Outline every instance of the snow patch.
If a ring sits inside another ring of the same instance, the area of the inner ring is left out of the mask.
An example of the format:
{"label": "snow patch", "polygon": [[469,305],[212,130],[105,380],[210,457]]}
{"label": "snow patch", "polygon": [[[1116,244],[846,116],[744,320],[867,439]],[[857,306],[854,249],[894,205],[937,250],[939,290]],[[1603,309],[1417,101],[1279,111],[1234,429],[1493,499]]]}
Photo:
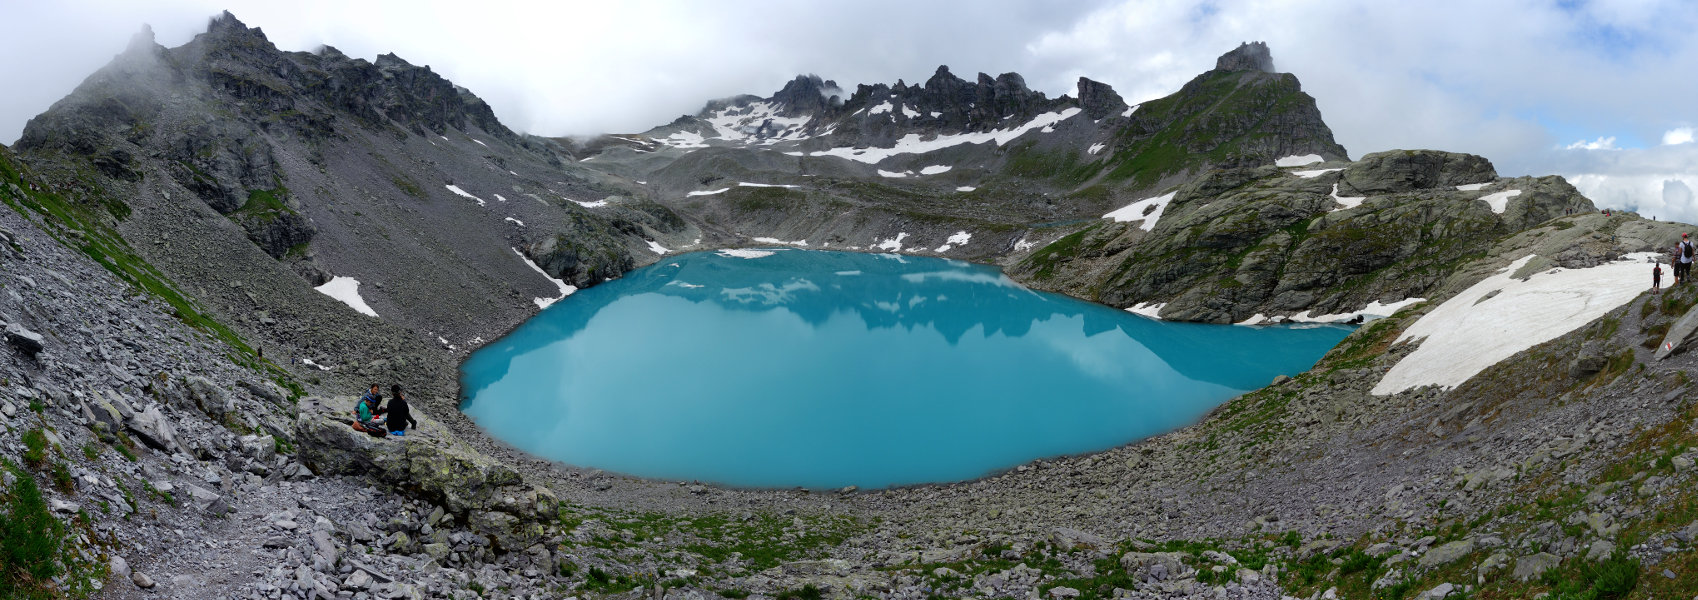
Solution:
{"label": "snow patch", "polygon": [[501,202],[505,202],[507,201],[504,197],[499,194],[493,194],[493,195],[497,200]]}
{"label": "snow patch", "polygon": [[[677,148],[685,149],[704,148],[708,147],[703,137],[700,133],[692,132],[675,132],[667,137],[659,140],[663,144]],[[585,161],[590,160],[586,158]]]}
{"label": "snow patch", "polygon": [[908,234],[904,232],[900,232],[896,237],[884,240],[879,240],[871,247],[875,249],[884,250],[894,252],[900,252],[903,246],[902,241]]}
{"label": "snow patch", "polygon": [[475,200],[479,206],[485,206],[486,202],[482,199],[465,191],[457,186],[452,184],[444,186],[450,191],[463,197]]}
{"label": "snow patch", "polygon": [[332,370],[332,367],[319,364],[309,358],[305,358],[301,362],[305,365],[317,368],[322,371],[328,371]]}
{"label": "snow patch", "polygon": [[718,255],[725,257],[750,259],[761,258],[771,256],[776,253],[774,251],[753,249],[725,249],[717,252]]}
{"label": "snow patch", "polygon": [[1123,117],[1129,117],[1142,105],[1132,105],[1120,115]]}
{"label": "snow patch", "polygon": [[887,101],[873,107],[868,111],[868,115],[875,115],[892,112],[894,105]]}
{"label": "snow patch", "polygon": [[1131,307],[1124,309],[1128,312],[1153,319],[1160,320],[1159,313],[1168,303],[1140,303]]}
{"label": "snow patch", "polygon": [[1280,158],[1275,161],[1276,166],[1281,167],[1298,167],[1316,163],[1323,162],[1324,158],[1317,154],[1309,154],[1307,155],[1293,155]]}
{"label": "snow patch", "polygon": [[656,242],[651,240],[645,240],[650,250],[660,255],[664,255],[670,252],[670,250],[660,245]]}
{"label": "snow patch", "polygon": [[879,176],[889,178],[903,178],[907,176],[907,172],[891,172],[880,169],[876,171]]}
{"label": "snow patch", "polygon": [[704,191],[692,191],[687,193],[687,197],[715,195],[725,192],[732,188],[727,187],[716,190]]}
{"label": "snow patch", "polygon": [[1047,127],[1078,114],[1082,110],[1075,107],[1058,112],[1040,114],[1028,122],[1017,127],[986,132],[938,135],[930,139],[923,139],[919,133],[911,133],[898,140],[892,148],[869,148],[839,147],[817,152],[795,154],[806,156],[833,156],[870,164],[874,164],[892,156],[904,154],[920,154],[967,143],[978,144],[993,142],[1000,146],[1032,130]]}
{"label": "snow patch", "polygon": [[1334,212],[1354,208],[1364,203],[1367,197],[1340,197],[1338,194],[1338,184],[1336,183],[1332,186],[1331,196],[1340,206],[1328,212]]}
{"label": "snow patch", "polygon": [[1484,183],[1465,184],[1456,186],[1456,189],[1460,191],[1479,191],[1491,183],[1492,182],[1482,182]]}
{"label": "snow patch", "polygon": [[738,186],[745,187],[770,188],[787,188],[787,189],[800,187],[798,185],[782,184],[768,184],[745,182],[738,182]]}
{"label": "snow patch", "polygon": [[595,208],[607,206],[608,202],[606,200],[602,200],[587,202],[572,200],[583,208]]}
{"label": "snow patch", "polygon": [[1292,174],[1301,178],[1314,178],[1326,173],[1340,171],[1344,168],[1332,168],[1330,169],[1322,169],[1298,171],[1293,171]]}
{"label": "snow patch", "polygon": [[1518,196],[1522,193],[1520,189],[1498,192],[1484,196],[1480,200],[1487,202],[1494,213],[1501,214],[1505,212],[1509,199]]}
{"label": "snow patch", "polygon": [[516,248],[511,249],[532,270],[543,276],[556,286],[560,293],[558,298],[532,298],[540,309],[545,309],[557,301],[566,297],[577,291],[576,287],[566,283],[562,280],[550,276],[533,261]]}
{"label": "snow patch", "polygon": [[976,187],[972,186],[960,186],[956,188],[956,192],[972,192],[976,190]]}
{"label": "snow patch", "polygon": [[943,165],[933,165],[925,167],[920,170],[920,174],[925,175],[933,175],[947,172],[951,170],[953,166]]}
{"label": "snow patch", "polygon": [[[782,107],[765,102],[752,102],[746,105],[726,107],[706,119],[716,132],[717,139],[748,144],[772,145],[780,142],[801,140],[810,137],[807,125],[811,122],[812,116],[788,117],[780,115]],[[828,130],[820,135],[828,135],[832,130]]]}
{"label": "snow patch", "polygon": [[1245,320],[1235,323],[1237,325],[1252,326],[1261,324],[1270,320],[1263,313],[1258,313]]}
{"label": "snow patch", "polygon": [[314,289],[346,304],[358,312],[373,317],[378,317],[377,313],[367,305],[358,292],[360,282],[355,278],[343,276],[335,276],[328,282]]}
{"label": "snow patch", "polygon": [[754,237],[753,241],[764,244],[785,245],[801,247],[807,247],[808,243],[805,239],[796,241],[786,241],[775,238],[767,237]]}
{"label": "snow patch", "polygon": [[903,115],[908,118],[915,118],[919,117],[923,114],[913,109],[911,109],[904,104],[900,107]]}
{"label": "snow patch", "polygon": [[964,246],[970,241],[972,234],[965,231],[960,231],[949,236],[944,244],[938,247],[935,251],[940,253],[945,252],[954,247]]}
{"label": "snow patch", "polygon": [[1370,392],[1382,396],[1432,384],[1452,389],[1487,368],[1526,349],[1571,332],[1637,297],[1644,290],[1644,265],[1659,255],[1650,252],[1629,254],[1618,261],[1586,269],[1553,269],[1519,280],[1511,276],[1535,257],[1527,255],[1441,304],[1412,324],[1394,343],[1422,339],[1420,345],[1391,368]]}
{"label": "snow patch", "polygon": [[522,227],[526,225],[520,220],[512,217],[507,217],[503,220],[507,221],[512,222]]}
{"label": "snow patch", "polygon": [[475,139],[471,140],[478,144],[487,148],[489,146],[488,145],[481,141],[474,138]]}
{"label": "snow patch", "polygon": [[1336,323],[1350,321],[1359,316],[1366,320],[1388,317],[1409,306],[1425,301],[1425,298],[1415,297],[1383,304],[1377,300],[1371,302],[1360,310],[1352,312],[1338,313],[1314,316],[1310,316],[1307,310],[1301,313],[1288,317],[1287,321],[1302,323]]}
{"label": "snow patch", "polygon": [[1014,251],[1024,251],[1037,247],[1037,242],[1028,241],[1027,237],[1023,237],[1014,244]]}
{"label": "snow patch", "polygon": [[1095,155],[1106,147],[1106,144],[1100,143],[1095,143],[1090,146],[1087,150],[1087,154]]}
{"label": "snow patch", "polygon": [[1177,192],[1170,192],[1164,195],[1138,201],[1105,215],[1104,218],[1112,219],[1117,222],[1123,222],[1142,221],[1140,228],[1146,231],[1151,231],[1164,212],[1166,207],[1175,196]]}

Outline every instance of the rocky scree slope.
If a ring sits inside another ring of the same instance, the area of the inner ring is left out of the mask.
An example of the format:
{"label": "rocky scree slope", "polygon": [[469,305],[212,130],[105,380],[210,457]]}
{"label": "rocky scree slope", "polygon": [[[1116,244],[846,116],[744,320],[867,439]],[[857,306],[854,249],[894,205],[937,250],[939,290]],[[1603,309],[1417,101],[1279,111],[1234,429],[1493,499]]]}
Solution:
{"label": "rocky scree slope", "polygon": [[[405,380],[451,398],[453,360],[536,312],[538,301],[561,297],[559,283],[587,287],[653,260],[652,241],[678,245],[700,236],[691,225],[631,184],[570,166],[549,142],[520,136],[499,123],[485,103],[431,71],[386,54],[369,63],[326,47],[312,53],[279,51],[262,33],[225,12],[185,46],[166,50],[144,30],[120,56],[27,126],[15,152],[35,178],[80,212],[72,229],[100,228],[254,347],[266,349],[300,375],[355,385],[368,379]],[[372,319],[313,289],[335,277],[355,278],[359,295],[378,316]],[[302,366],[306,359],[329,370]]]}

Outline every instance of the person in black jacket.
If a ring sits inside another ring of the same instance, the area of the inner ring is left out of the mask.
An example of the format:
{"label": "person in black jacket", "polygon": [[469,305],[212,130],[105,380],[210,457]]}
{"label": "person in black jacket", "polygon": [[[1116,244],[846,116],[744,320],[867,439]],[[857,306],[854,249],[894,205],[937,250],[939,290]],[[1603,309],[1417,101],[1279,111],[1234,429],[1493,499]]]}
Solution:
{"label": "person in black jacket", "polygon": [[405,430],[410,426],[416,428],[419,424],[410,416],[410,409],[404,395],[402,387],[398,384],[394,384],[391,388],[392,392],[387,411],[388,417],[388,426],[392,435],[405,436]]}

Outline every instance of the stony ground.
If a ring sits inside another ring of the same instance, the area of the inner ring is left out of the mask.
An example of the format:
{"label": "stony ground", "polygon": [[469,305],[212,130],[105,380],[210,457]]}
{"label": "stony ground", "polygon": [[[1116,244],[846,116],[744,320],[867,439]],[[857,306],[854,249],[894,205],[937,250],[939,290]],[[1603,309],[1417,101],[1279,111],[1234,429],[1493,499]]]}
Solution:
{"label": "stony ground", "polygon": [[9,335],[0,360],[0,454],[14,465],[5,489],[15,491],[19,474],[38,480],[56,517],[69,527],[58,590],[103,597],[378,598],[425,597],[1054,597],[1434,597],[1452,593],[1505,598],[1589,590],[1609,598],[1630,572],[1632,597],[1690,597],[1698,593],[1698,498],[1693,489],[1698,410],[1688,392],[1694,355],[1654,361],[1648,349],[1698,298],[1691,288],[1642,298],[1598,322],[1509,360],[1455,390],[1424,389],[1378,398],[1365,391],[1405,349],[1388,344],[1423,309],[1366,327],[1307,374],[1232,401],[1200,424],[1146,442],[1093,455],[1038,461],[976,482],[875,491],[759,491],[637,479],[539,462],[483,438],[468,439],[461,417],[441,414],[404,441],[366,439],[334,420],[353,400],[310,385],[172,315],[176,309],[130,287],[14,211],[3,211],[0,311]]}

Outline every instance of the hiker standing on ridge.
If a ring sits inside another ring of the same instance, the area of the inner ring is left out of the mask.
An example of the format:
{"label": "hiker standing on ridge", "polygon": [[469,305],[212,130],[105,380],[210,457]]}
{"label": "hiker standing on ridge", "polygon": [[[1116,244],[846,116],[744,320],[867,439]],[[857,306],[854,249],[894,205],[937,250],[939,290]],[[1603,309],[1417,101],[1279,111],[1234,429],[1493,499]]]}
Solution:
{"label": "hiker standing on ridge", "polygon": [[1698,254],[1698,250],[1689,239],[1689,233],[1682,233],[1681,241],[1677,247],[1677,261],[1674,266],[1675,274],[1675,283],[1684,285],[1690,275],[1690,269],[1694,258],[1694,254]]}

